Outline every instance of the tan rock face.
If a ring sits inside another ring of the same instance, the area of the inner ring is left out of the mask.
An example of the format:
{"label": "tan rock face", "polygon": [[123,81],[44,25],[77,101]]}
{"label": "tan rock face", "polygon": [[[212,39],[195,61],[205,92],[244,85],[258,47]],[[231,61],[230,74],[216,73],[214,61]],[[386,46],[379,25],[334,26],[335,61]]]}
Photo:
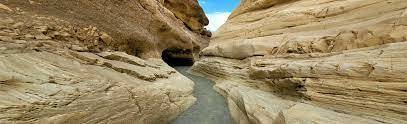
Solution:
{"label": "tan rock face", "polygon": [[[204,21],[200,26],[196,20],[207,18],[199,12],[193,13],[191,8],[185,16],[190,22],[177,18],[171,9],[165,7],[163,2],[154,0],[124,1],[111,0],[97,1],[82,0],[78,1],[54,0],[34,0],[22,1],[0,1],[0,124],[7,123],[25,124],[30,123],[53,124],[104,123],[121,124],[126,123],[167,123],[176,117],[194,103],[197,99],[192,95],[194,83],[166,64],[163,60],[159,59],[162,51],[168,48],[175,48],[189,51],[190,58],[208,43],[207,37],[197,30],[192,30],[184,24],[190,23],[197,29],[204,30]],[[185,6],[194,5],[193,8],[200,9],[195,1],[189,1]],[[175,13],[182,14],[183,10]]]}
{"label": "tan rock face", "polygon": [[202,51],[204,55],[209,55],[241,59],[257,55],[293,53],[334,52],[378,45],[396,42],[401,42],[406,40],[406,8],[405,0],[376,0],[362,1],[364,0],[352,1],[349,0],[343,1],[319,0],[321,1],[305,0],[280,1],[278,0],[260,0],[252,1],[246,0],[233,13],[229,19],[215,34],[211,41],[211,45]]}
{"label": "tan rock face", "polygon": [[407,123],[406,113],[407,109],[407,79],[403,76],[407,74],[407,50],[407,36],[406,17],[407,0],[346,0],[342,1],[322,0],[243,0],[241,4],[233,13],[226,22],[214,35],[209,46],[202,51],[204,57],[194,64],[192,71],[208,76],[218,83],[215,88],[229,100],[229,106],[236,123],[273,123],[277,124],[284,123],[290,124],[297,123]]}
{"label": "tan rock face", "polygon": [[[27,1],[5,1],[1,3],[11,8],[19,8],[20,14],[31,16],[33,15],[40,16],[57,18],[73,25],[76,27],[85,27],[92,26],[83,33],[90,33],[97,30],[104,31],[97,35],[101,37],[90,41],[91,42],[100,42],[97,46],[104,50],[108,49],[112,50],[121,51],[144,58],[161,58],[161,52],[168,48],[173,48],[188,49],[197,51],[208,45],[208,36],[206,36],[204,26],[208,24],[207,19],[197,1],[193,0],[173,1],[175,0],[163,1],[150,0],[128,1],[118,1],[114,0],[96,1],[91,1],[87,0],[83,1],[41,0],[30,0],[33,2]],[[81,32],[81,29],[74,29],[74,32]]]}
{"label": "tan rock face", "polygon": [[186,78],[164,63],[163,60],[153,59],[142,61],[149,64],[145,67],[129,63],[101,57],[91,53],[71,52],[71,54],[61,55],[45,52],[37,52],[33,53],[13,54],[0,55],[0,87],[0,105],[1,115],[0,123],[164,123],[176,117],[176,115],[185,110],[194,103],[195,99],[192,95],[193,86],[193,82]]}
{"label": "tan rock face", "polygon": [[209,21],[205,14],[203,10],[199,5],[197,0],[163,0],[164,2],[164,6],[172,11],[177,18],[181,20],[191,29],[196,32],[200,33],[204,31],[203,27],[209,24]]}

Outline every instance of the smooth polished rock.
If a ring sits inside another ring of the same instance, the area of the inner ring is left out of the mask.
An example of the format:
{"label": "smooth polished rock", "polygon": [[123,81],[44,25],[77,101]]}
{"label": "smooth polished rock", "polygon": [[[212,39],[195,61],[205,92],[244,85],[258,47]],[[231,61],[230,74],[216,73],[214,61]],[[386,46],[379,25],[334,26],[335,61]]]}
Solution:
{"label": "smooth polished rock", "polygon": [[[0,97],[1,123],[165,123],[173,119],[179,114],[184,111],[196,101],[192,94],[194,83],[190,80],[177,72],[173,73],[166,78],[160,78],[153,81],[146,81],[144,78],[120,71],[114,68],[89,64],[81,59],[76,60],[55,54],[46,52],[0,55]],[[122,70],[134,68],[132,64],[111,60],[103,60],[107,63],[110,63],[113,67],[120,66]],[[159,73],[160,69],[148,67],[145,69],[131,70],[141,74]],[[88,57],[83,54],[82,58],[86,57],[90,59],[91,53],[87,53]],[[151,69],[157,71],[151,73]]]}
{"label": "smooth polished rock", "polygon": [[407,0],[345,0],[341,1],[323,0],[244,0],[228,19],[226,23],[214,34],[208,47],[201,51],[202,57],[193,65],[192,70],[214,80],[218,83],[214,88],[227,98],[235,123],[273,123],[277,124],[312,123],[391,123],[396,124],[407,123],[406,113],[407,85],[407,80],[405,76],[407,72],[407,26],[406,10]]}

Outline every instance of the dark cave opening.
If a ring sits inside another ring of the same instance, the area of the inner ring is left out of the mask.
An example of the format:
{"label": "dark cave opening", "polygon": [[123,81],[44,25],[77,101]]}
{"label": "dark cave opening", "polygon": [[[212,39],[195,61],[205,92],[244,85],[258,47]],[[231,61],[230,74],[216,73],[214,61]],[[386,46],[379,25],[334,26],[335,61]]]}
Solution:
{"label": "dark cave opening", "polygon": [[194,64],[193,53],[192,55],[192,50],[188,49],[168,48],[170,49],[167,49],[162,52],[162,56],[161,56],[164,61],[169,65],[174,67],[175,66],[192,66]]}

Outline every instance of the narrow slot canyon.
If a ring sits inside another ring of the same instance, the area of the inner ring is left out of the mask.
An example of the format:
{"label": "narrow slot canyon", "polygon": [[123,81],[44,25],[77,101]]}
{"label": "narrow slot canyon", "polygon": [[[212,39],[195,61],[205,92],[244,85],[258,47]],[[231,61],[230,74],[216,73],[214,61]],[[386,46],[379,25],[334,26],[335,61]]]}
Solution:
{"label": "narrow slot canyon", "polygon": [[163,51],[162,55],[162,59],[169,65],[174,68],[180,73],[191,80],[195,83],[194,88],[193,94],[198,100],[188,109],[171,122],[171,124],[233,124],[227,104],[225,98],[212,88],[215,83],[209,79],[189,73],[188,71],[194,63],[193,56],[191,50],[173,49],[168,49]]}
{"label": "narrow slot canyon", "polygon": [[250,124],[407,124],[407,0],[0,0],[0,124]]}
{"label": "narrow slot canyon", "polygon": [[195,84],[193,93],[197,100],[189,109],[177,117],[171,124],[233,124],[227,104],[225,98],[213,89],[214,82],[204,77],[197,76],[189,73],[188,72],[191,66],[174,66],[175,69],[182,74],[192,80]]}

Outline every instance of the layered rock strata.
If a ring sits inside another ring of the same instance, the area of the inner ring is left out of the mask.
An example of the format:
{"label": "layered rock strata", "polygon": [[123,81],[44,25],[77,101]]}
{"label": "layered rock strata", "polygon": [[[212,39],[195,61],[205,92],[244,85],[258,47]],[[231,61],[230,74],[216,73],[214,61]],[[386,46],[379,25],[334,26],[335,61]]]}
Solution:
{"label": "layered rock strata", "polygon": [[13,54],[0,55],[0,65],[1,70],[0,75],[0,112],[0,123],[164,123],[169,121],[185,110],[194,103],[195,99],[192,94],[194,83],[167,65],[161,60],[157,59],[153,59],[138,61],[141,63],[147,63],[144,66],[132,63],[134,58],[112,59],[108,57],[103,58],[93,53],[81,52],[71,52],[71,54],[62,55],[46,52],[35,52],[31,53]]}
{"label": "layered rock strata", "polygon": [[209,77],[219,83],[214,87],[227,98],[232,115],[236,123],[340,123],[407,123],[407,84],[405,76],[407,72],[407,59],[405,55],[407,51],[407,1],[401,0],[346,0],[342,1],[324,0],[293,0],[289,1],[275,0],[260,0],[254,1],[244,0],[227,21],[214,35],[209,46],[202,51],[203,57],[193,65],[192,71]]}
{"label": "layered rock strata", "polygon": [[[188,50],[199,51],[208,45],[208,36],[211,36],[204,27],[208,24],[208,20],[203,11],[196,0],[183,0],[179,1],[169,0],[151,0],[119,1],[114,0],[94,1],[89,0],[79,1],[53,0],[36,0],[22,1],[21,0],[13,1],[7,0],[0,3],[12,9],[8,13],[14,16],[23,16],[27,19],[20,20],[24,21],[32,20],[31,16],[36,17],[40,16],[46,18],[53,17],[66,23],[59,22],[55,25],[51,25],[43,19],[35,24],[49,25],[48,27],[52,29],[60,27],[73,31],[67,33],[87,33],[76,27],[87,27],[91,26],[88,30],[101,30],[112,38],[94,39],[81,38],[72,40],[84,41],[85,43],[92,42],[93,44],[85,47],[92,47],[92,50],[101,51],[111,50],[118,51],[123,51],[129,54],[136,55],[142,58],[160,58],[162,51],[169,48],[190,49]],[[43,32],[45,35],[52,34],[52,32]],[[101,34],[95,34],[95,36],[101,36]],[[63,24],[72,26],[62,26]]]}
{"label": "layered rock strata", "polygon": [[[192,95],[194,83],[166,64],[161,58],[161,53],[166,49],[179,49],[189,51],[188,56],[192,59],[194,54],[207,44],[210,33],[205,32],[206,18],[196,1],[184,1],[182,5],[192,8],[170,8],[168,1],[143,0],[129,1],[104,0],[98,1],[82,0],[78,1],[54,0],[5,0],[0,2],[0,123],[34,123],[49,124],[70,123],[74,124],[81,123],[167,123],[176,117],[194,103],[197,99]],[[192,12],[195,8],[196,12]]]}

